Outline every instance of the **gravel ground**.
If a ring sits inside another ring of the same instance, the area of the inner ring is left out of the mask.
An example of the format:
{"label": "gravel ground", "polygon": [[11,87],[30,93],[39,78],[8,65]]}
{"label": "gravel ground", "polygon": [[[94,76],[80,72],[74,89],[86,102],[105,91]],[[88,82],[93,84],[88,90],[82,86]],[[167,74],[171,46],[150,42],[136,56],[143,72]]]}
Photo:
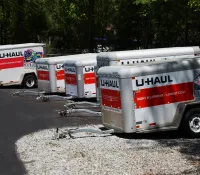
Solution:
{"label": "gravel ground", "polygon": [[[23,137],[16,142],[16,149],[19,157],[24,164],[28,174],[38,174],[74,175],[124,175],[141,174],[145,175],[156,174],[196,174],[200,173],[199,169],[200,163],[200,158],[199,139],[149,139],[145,138],[135,139],[129,139],[120,137],[113,135],[100,135],[84,133],[80,133],[74,134],[75,139],[66,138],[57,140],[52,140],[54,129],[47,129],[49,130],[44,130],[27,135]],[[91,125],[85,127],[95,128],[102,127],[101,125]]]}

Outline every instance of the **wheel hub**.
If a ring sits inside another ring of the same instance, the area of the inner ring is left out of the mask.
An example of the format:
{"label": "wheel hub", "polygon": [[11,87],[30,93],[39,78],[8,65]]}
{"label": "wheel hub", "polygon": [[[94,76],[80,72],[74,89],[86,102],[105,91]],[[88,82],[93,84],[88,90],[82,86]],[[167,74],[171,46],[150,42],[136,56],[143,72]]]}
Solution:
{"label": "wheel hub", "polygon": [[193,116],[189,123],[190,127],[190,128],[193,132],[198,133],[200,132],[200,115],[194,115],[194,118]]}
{"label": "wheel hub", "polygon": [[28,79],[30,80],[27,80],[26,84],[28,87],[32,87],[34,84],[34,80],[32,79]]}

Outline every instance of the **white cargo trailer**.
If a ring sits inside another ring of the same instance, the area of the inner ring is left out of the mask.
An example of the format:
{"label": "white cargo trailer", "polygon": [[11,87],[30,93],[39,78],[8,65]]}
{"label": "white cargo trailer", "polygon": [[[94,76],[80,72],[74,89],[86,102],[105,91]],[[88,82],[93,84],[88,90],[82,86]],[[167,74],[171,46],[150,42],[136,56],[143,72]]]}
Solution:
{"label": "white cargo trailer", "polygon": [[[124,65],[129,64],[129,65],[141,63],[152,62],[161,60],[165,60],[181,58],[187,58],[197,56],[200,54],[200,50],[199,46],[194,46],[192,47],[182,47],[162,48],[153,49],[135,50],[127,51],[107,52],[103,52],[98,54],[97,57],[97,69],[95,70],[95,74],[99,69],[100,68],[105,66]],[[99,91],[98,84],[96,84],[97,90],[96,89],[97,97],[97,101],[99,101],[100,97]],[[96,77],[98,80],[98,76],[96,73]]]}
{"label": "white cargo trailer", "polygon": [[110,129],[114,129],[115,132],[134,133],[160,131],[177,129],[181,127],[191,135],[196,136],[200,136],[200,57],[195,57],[192,59],[181,59],[162,62],[156,62],[148,64],[140,64],[133,66],[112,66],[100,68],[98,72],[100,89],[102,97],[101,102],[102,117],[103,125]]}
{"label": "white cargo trailer", "polygon": [[57,93],[65,92],[65,85],[64,72],[63,65],[64,61],[69,60],[77,60],[89,57],[92,57],[96,59],[96,54],[92,53],[88,53],[86,54],[82,54],[70,55],[54,57],[50,57],[36,61],[37,66],[38,82],[38,89],[39,91],[43,91],[47,93]]}
{"label": "white cargo trailer", "polygon": [[36,68],[35,61],[40,58],[44,58],[46,50],[46,46],[45,44],[37,43],[25,43],[27,44],[22,44],[4,45],[0,46],[0,86],[17,85],[23,84],[26,88],[31,88],[37,85],[37,81]]}
{"label": "white cargo trailer", "polygon": [[64,62],[65,80],[65,85],[66,95],[71,95],[72,97],[81,98],[92,98],[96,97],[96,91],[95,82],[96,80],[94,70],[96,66],[97,62],[96,59],[96,55],[88,57],[78,60],[68,60]]}

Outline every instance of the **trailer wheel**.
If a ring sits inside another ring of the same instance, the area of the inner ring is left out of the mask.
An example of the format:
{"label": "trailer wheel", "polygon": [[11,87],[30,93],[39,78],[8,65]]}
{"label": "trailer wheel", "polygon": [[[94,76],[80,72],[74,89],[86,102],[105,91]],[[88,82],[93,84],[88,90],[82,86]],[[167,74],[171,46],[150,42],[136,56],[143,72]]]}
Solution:
{"label": "trailer wheel", "polygon": [[185,133],[187,135],[194,137],[199,137],[200,135],[200,108],[193,108],[186,112],[185,117],[185,119],[183,123],[182,129]]}
{"label": "trailer wheel", "polygon": [[28,89],[35,87],[37,82],[37,78],[33,75],[27,75],[24,79],[23,83],[25,87],[26,88],[30,88]]}

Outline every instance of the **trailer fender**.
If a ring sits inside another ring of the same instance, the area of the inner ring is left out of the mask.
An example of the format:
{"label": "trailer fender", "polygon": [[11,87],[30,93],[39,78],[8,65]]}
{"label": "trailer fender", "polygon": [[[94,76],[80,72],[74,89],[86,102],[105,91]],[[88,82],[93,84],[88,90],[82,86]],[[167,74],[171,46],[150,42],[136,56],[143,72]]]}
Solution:
{"label": "trailer fender", "polygon": [[200,101],[196,100],[197,101],[190,101],[182,103],[179,103],[177,107],[177,108],[173,122],[173,124],[171,125],[178,127],[176,128],[180,128],[184,121],[185,114],[190,110],[194,108],[200,108]]}

